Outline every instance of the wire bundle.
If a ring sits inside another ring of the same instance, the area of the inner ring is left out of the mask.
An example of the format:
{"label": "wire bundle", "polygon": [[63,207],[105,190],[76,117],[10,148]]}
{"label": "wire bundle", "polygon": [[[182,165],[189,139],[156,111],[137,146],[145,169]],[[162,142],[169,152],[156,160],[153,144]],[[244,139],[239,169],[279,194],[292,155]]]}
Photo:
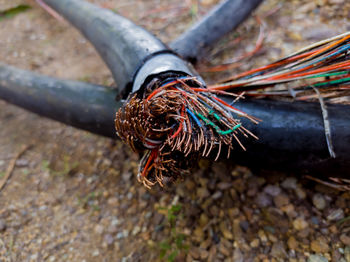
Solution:
{"label": "wire bundle", "polygon": [[[317,94],[314,89],[318,89],[324,97],[332,98],[339,97],[349,94],[350,82],[350,62],[349,58],[350,50],[350,32],[331,38],[322,41],[307,47],[285,58],[263,67],[251,70],[230,78],[223,80],[221,84],[209,86],[209,90],[228,90],[233,91],[242,89],[248,91],[245,95],[256,96],[290,96],[299,99],[317,98]],[[269,87],[275,87],[271,90],[265,90]]]}
{"label": "wire bundle", "polygon": [[244,127],[238,118],[234,118],[232,114],[238,117],[244,117],[255,123],[259,123],[257,119],[237,109],[219,98],[217,94],[234,96],[238,100],[240,96],[222,91],[212,91],[207,89],[195,77],[172,77],[164,80],[154,79],[144,88],[130,95],[123,107],[117,112],[115,124],[119,135],[134,151],[147,150],[140,162],[138,178],[145,186],[150,187],[157,183],[163,185],[165,181],[177,179],[199,156],[207,157],[216,149],[216,155],[215,160],[217,160],[223,151],[223,147],[227,148],[227,157],[229,157],[233,139],[244,149],[243,145],[239,139],[239,135],[256,138],[251,132]]}

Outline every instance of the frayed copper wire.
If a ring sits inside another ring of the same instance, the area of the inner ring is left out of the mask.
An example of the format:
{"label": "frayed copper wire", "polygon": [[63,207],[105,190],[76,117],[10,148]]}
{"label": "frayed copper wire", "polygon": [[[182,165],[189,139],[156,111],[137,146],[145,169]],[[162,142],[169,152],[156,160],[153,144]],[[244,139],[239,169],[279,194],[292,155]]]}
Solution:
{"label": "frayed copper wire", "polygon": [[[225,102],[216,98],[216,94],[223,94],[225,91],[212,91],[208,92],[196,78],[190,77],[185,77],[169,81],[164,84],[160,81],[152,81],[144,90],[131,94],[126,103],[117,113],[115,124],[118,135],[136,151],[147,150],[140,162],[138,180],[148,188],[156,184],[163,186],[165,181],[175,181],[189,167],[198,156],[208,157],[217,148],[215,161],[219,159],[224,145],[228,147],[227,158],[232,148],[233,137],[244,150],[244,148],[237,136],[239,134],[255,136],[245,129],[240,122],[233,117]],[[244,95],[232,95],[237,99]],[[242,112],[241,117],[250,117]]]}

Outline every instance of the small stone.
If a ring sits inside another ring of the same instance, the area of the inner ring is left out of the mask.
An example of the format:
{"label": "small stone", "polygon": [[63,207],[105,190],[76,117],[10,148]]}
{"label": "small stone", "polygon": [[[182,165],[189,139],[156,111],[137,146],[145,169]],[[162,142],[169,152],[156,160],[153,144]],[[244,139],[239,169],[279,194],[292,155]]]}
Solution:
{"label": "small stone", "polygon": [[198,249],[196,248],[191,248],[189,254],[190,252],[191,257],[195,259],[199,259],[200,257],[200,253]]}
{"label": "small stone", "polygon": [[256,198],[255,201],[258,206],[261,207],[261,208],[270,206],[272,204],[272,200],[271,200],[270,196],[266,195],[268,194],[263,193],[259,193]]}
{"label": "small stone", "polygon": [[221,191],[219,191],[215,192],[212,196],[212,199],[217,200],[221,198],[223,194]]}
{"label": "small stone", "polygon": [[258,233],[259,239],[260,237],[261,242],[267,242],[268,240],[268,239],[264,231],[263,230],[259,230]]}
{"label": "small stone", "polygon": [[297,179],[293,177],[289,177],[285,179],[281,184],[282,187],[286,189],[296,189],[297,187]]}
{"label": "small stone", "polygon": [[336,221],[344,218],[344,211],[341,209],[334,209],[336,210],[331,210],[331,211],[327,217],[328,220],[332,221]]}
{"label": "small stone", "polygon": [[110,234],[106,234],[104,237],[104,242],[105,240],[106,244],[110,246],[111,245],[114,243],[114,237]]}
{"label": "small stone", "polygon": [[212,245],[212,246],[209,251],[208,260],[209,261],[214,261],[215,256],[216,258],[217,249],[215,245]]}
{"label": "small stone", "polygon": [[295,208],[293,204],[289,204],[284,206],[280,209],[284,212],[288,215],[288,216],[293,217],[297,216],[297,213],[295,212]]}
{"label": "small stone", "polygon": [[94,252],[93,250],[92,256],[94,257],[99,256],[100,252],[99,254],[99,250],[95,250]]}
{"label": "small stone", "polygon": [[197,189],[197,195],[198,197],[204,199],[202,198],[206,198],[210,196],[210,193],[206,187],[201,187]]}
{"label": "small stone", "polygon": [[244,221],[240,221],[239,226],[240,224],[241,229],[246,232],[248,231],[249,227],[249,222],[245,220]]}
{"label": "small stone", "polygon": [[204,260],[208,257],[209,253],[207,250],[200,248],[199,251],[200,259],[203,260]]}
{"label": "small stone", "polygon": [[133,230],[132,231],[132,235],[134,236],[138,234],[141,230],[140,226],[135,226]]}
{"label": "small stone", "polygon": [[321,255],[310,255],[308,259],[308,262],[328,262],[328,259]]}
{"label": "small stone", "polygon": [[306,194],[304,190],[299,187],[298,186],[295,190],[295,192],[298,198],[300,199],[304,199],[306,198]]}
{"label": "small stone", "polygon": [[217,188],[221,190],[225,190],[230,188],[232,187],[232,183],[222,182],[221,182],[217,184]]}
{"label": "small stone", "polygon": [[314,216],[312,217],[311,218],[311,222],[316,225],[319,225],[320,222],[318,217]]}
{"label": "small stone", "polygon": [[324,238],[318,238],[317,240],[313,240],[311,243],[311,250],[315,252],[316,253],[325,253],[329,251],[329,246],[325,240]]}
{"label": "small stone", "polygon": [[18,159],[16,162],[16,166],[19,167],[24,167],[28,166],[29,162],[28,160],[24,159]]}
{"label": "small stone", "polygon": [[199,225],[203,227],[207,225],[209,221],[209,220],[208,216],[204,213],[202,213],[199,218]]}
{"label": "small stone", "polygon": [[287,253],[283,244],[283,242],[279,242],[281,241],[274,243],[271,249],[271,255],[276,258],[283,258],[287,256]]}
{"label": "small stone", "polygon": [[242,252],[241,253],[240,249],[236,248],[234,251],[233,256],[233,261],[238,262],[243,262],[244,260],[244,258]]}
{"label": "small stone", "polygon": [[250,244],[250,245],[252,248],[256,248],[259,247],[260,243],[259,239],[254,239]]}
{"label": "small stone", "polygon": [[268,185],[264,188],[264,192],[271,196],[276,196],[280,194],[281,192],[281,191],[280,187],[273,185]]}
{"label": "small stone", "polygon": [[293,221],[293,226],[296,230],[300,231],[308,227],[308,223],[302,218],[298,218]]}
{"label": "small stone", "polygon": [[347,246],[344,250],[344,256],[347,262],[350,262],[350,246]]}
{"label": "small stone", "polygon": [[344,234],[343,233],[340,237],[341,242],[345,245],[348,246],[350,246],[350,237]]}
{"label": "small stone", "polygon": [[219,226],[220,229],[225,239],[230,240],[234,239],[233,238],[233,235],[231,231],[227,228],[226,224],[224,221],[220,223]]}
{"label": "small stone", "polygon": [[227,248],[222,244],[220,244],[219,247],[219,252],[225,256],[226,257],[230,257],[231,255],[231,253],[229,249]]}
{"label": "small stone", "polygon": [[312,199],[312,201],[314,205],[317,209],[322,210],[326,207],[326,201],[322,194],[315,194]]}
{"label": "small stone", "polygon": [[118,239],[122,239],[124,236],[123,232],[119,232],[118,234],[117,232],[116,238]]}
{"label": "small stone", "polygon": [[289,199],[287,195],[283,194],[278,194],[280,195],[275,196],[273,200],[274,200],[274,203],[277,208],[281,208],[281,207],[286,205],[289,204]]}
{"label": "small stone", "polygon": [[197,237],[199,239],[203,239],[204,235],[204,232],[202,227],[197,227],[194,231],[193,233],[195,237]]}
{"label": "small stone", "polygon": [[345,0],[329,0],[330,5],[331,4],[340,5],[345,3]]}
{"label": "small stone", "polygon": [[100,234],[102,234],[104,230],[104,227],[101,225],[99,224],[95,226],[95,233]]}
{"label": "small stone", "polygon": [[275,243],[279,240],[272,234],[268,234],[268,237],[271,242]]}
{"label": "small stone", "polygon": [[5,231],[7,226],[4,220],[2,219],[0,219],[0,232],[1,232]]}
{"label": "small stone", "polygon": [[296,250],[298,246],[298,242],[296,240],[292,235],[291,238],[290,236],[287,242],[288,248],[292,250]]}

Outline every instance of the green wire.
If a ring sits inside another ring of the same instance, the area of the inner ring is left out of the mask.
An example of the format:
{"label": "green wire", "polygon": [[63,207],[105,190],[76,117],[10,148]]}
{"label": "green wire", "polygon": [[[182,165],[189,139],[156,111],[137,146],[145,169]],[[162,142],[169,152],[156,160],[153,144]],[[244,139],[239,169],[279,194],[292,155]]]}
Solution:
{"label": "green wire", "polygon": [[327,73],[318,75],[314,75],[314,76],[307,77],[307,79],[322,77],[338,76],[339,75],[347,74],[350,72],[348,71],[341,71],[339,72]]}
{"label": "green wire", "polygon": [[211,110],[210,109],[209,114],[214,116],[214,118],[215,118],[219,121],[222,119],[215,113],[213,112],[215,111]]}
{"label": "green wire", "polygon": [[221,131],[222,136],[223,135],[226,135],[231,133],[240,127],[241,127],[241,123],[238,124],[231,129],[225,131]]}
{"label": "green wire", "polygon": [[[218,133],[221,135],[227,135],[233,132],[240,127],[241,127],[241,123],[239,124],[238,124],[231,129],[224,131],[220,129],[220,128],[207,118],[201,114],[196,112],[195,113],[196,115],[202,119],[205,123],[206,124],[212,126],[216,131]],[[215,117],[216,113],[214,116]]]}
{"label": "green wire", "polygon": [[312,86],[318,87],[320,87],[330,84],[339,84],[344,83],[350,81],[350,78],[342,78],[344,79],[339,79],[331,81],[330,81],[323,83],[317,83]]}

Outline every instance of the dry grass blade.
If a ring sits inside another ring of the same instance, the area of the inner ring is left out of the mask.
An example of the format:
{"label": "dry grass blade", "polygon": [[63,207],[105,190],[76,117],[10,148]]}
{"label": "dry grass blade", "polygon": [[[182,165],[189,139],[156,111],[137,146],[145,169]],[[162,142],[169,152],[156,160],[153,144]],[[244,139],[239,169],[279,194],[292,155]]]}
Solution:
{"label": "dry grass blade", "polygon": [[0,191],[2,190],[11,176],[13,172],[14,168],[19,157],[21,157],[25,152],[27,150],[30,148],[30,145],[24,145],[18,153],[12,158],[6,171],[4,177],[0,183]]}

